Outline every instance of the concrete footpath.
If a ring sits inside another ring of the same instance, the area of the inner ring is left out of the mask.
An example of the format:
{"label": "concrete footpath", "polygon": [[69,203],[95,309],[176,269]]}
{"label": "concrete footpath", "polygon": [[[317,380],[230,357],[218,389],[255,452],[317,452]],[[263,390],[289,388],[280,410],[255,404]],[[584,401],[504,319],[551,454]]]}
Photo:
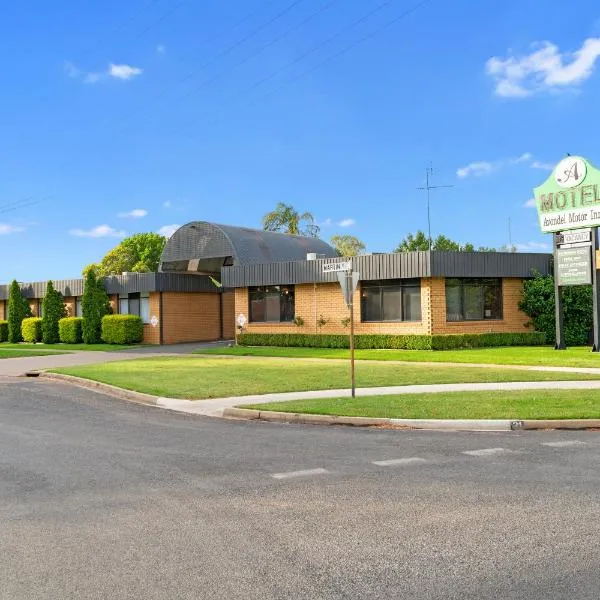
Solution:
{"label": "concrete footpath", "polygon": [[54,355],[11,358],[0,360],[0,377],[9,377],[20,376],[31,371],[40,371],[49,369],[102,363],[143,358],[188,355],[199,349],[205,348],[224,347],[231,342],[218,342],[178,344],[166,346],[147,346],[125,350],[105,352],[101,351],[77,351]]}

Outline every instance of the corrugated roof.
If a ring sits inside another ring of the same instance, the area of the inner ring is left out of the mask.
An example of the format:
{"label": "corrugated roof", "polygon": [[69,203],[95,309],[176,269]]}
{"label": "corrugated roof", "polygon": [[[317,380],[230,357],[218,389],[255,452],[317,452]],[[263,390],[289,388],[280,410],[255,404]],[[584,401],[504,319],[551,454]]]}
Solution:
{"label": "corrugated roof", "polygon": [[248,228],[197,221],[183,226],[174,233],[167,243],[161,258],[161,269],[165,271],[198,270],[218,273],[229,258],[228,264],[243,266],[264,263],[295,261],[305,259],[307,254],[314,253],[326,257],[337,257],[335,250],[325,242],[316,238],[285,234]]}

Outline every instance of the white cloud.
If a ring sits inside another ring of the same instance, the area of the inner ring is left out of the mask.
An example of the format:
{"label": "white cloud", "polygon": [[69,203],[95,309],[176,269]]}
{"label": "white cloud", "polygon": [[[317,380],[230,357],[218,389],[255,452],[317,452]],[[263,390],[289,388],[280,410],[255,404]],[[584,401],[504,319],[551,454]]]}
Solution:
{"label": "white cloud", "polygon": [[111,77],[123,80],[128,80],[138,75],[142,74],[143,69],[125,64],[118,65],[111,63],[109,66],[108,73]]}
{"label": "white cloud", "polygon": [[511,163],[512,164],[516,164],[530,161],[533,157],[532,153],[527,152],[525,153],[524,153],[518,157],[513,159],[509,159]]}
{"label": "white cloud", "polygon": [[66,61],[64,64],[64,69],[68,77],[74,78],[78,78],[81,74],[81,73],[80,69],[75,66],[72,62]]}
{"label": "white cloud", "polygon": [[172,202],[170,200],[163,202],[163,207],[166,208],[171,208],[172,206]]}
{"label": "white cloud", "polygon": [[88,237],[93,238],[112,237],[121,238],[126,236],[126,232],[121,230],[117,230],[107,225],[100,225],[96,227],[89,230],[78,229],[74,229],[70,230],[69,234],[79,237]]}
{"label": "white cloud", "polygon": [[338,224],[339,226],[344,228],[349,227],[350,227],[356,224],[356,223],[355,219],[351,218],[346,218],[341,220]]}
{"label": "white cloud", "polygon": [[118,217],[121,218],[142,218],[148,215],[148,211],[144,209],[134,209],[130,211],[118,213]]}
{"label": "white cloud", "polygon": [[6,235],[14,233],[22,232],[26,229],[23,227],[10,225],[8,224],[0,223],[0,235]]}
{"label": "white cloud", "polygon": [[550,245],[547,243],[530,241],[525,243],[519,243],[515,244],[516,249],[520,252],[529,252],[542,251],[546,251],[550,249]]}
{"label": "white cloud", "polygon": [[528,200],[523,204],[523,207],[530,208],[536,208],[536,202],[535,198],[532,198]]}
{"label": "white cloud", "polygon": [[548,163],[541,162],[536,160],[531,163],[531,168],[545,170],[551,171],[553,170],[555,165]]}
{"label": "white cloud", "polygon": [[90,84],[96,83],[103,79],[104,75],[103,73],[95,72],[90,72],[85,74],[83,81]]}
{"label": "white cloud", "polygon": [[495,56],[486,61],[485,72],[495,80],[495,94],[502,97],[522,98],[546,91],[558,91],[576,87],[591,76],[597,59],[600,55],[600,38],[587,38],[579,49],[572,53],[561,53],[556,45],[548,41],[532,43],[530,54],[517,56],[509,52],[509,56],[505,58]]}
{"label": "white cloud", "polygon": [[159,54],[164,54],[166,51],[166,46],[162,44],[159,44],[156,48],[156,52]]}
{"label": "white cloud", "polygon": [[175,231],[181,227],[181,225],[177,224],[172,224],[170,225],[166,225],[160,228],[157,232],[159,234],[168,238],[172,236]]}
{"label": "white cloud", "polygon": [[457,176],[460,178],[465,178],[471,175],[480,176],[488,174],[492,172],[496,167],[492,163],[481,161],[483,162],[474,162],[464,167],[459,168],[457,171]]}

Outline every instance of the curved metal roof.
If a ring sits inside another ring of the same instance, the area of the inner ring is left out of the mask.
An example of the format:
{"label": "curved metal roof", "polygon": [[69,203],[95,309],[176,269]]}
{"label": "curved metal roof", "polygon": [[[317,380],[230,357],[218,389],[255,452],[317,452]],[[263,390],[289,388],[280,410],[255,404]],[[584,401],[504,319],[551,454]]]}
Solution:
{"label": "curved metal roof", "polygon": [[195,221],[182,226],[171,236],[166,245],[161,258],[161,271],[195,271],[220,273],[222,266],[241,266],[264,263],[305,260],[308,253],[316,253],[322,257],[334,257],[338,255],[331,246],[317,238],[292,235],[234,226]]}

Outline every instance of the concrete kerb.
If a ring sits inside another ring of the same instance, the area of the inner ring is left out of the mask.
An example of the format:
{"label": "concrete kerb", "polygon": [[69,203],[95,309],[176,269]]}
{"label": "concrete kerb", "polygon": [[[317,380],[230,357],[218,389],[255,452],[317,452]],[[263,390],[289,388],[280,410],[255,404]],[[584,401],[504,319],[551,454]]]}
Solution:
{"label": "concrete kerb", "polygon": [[40,371],[38,376],[88,389],[92,389],[120,399],[164,409],[210,417],[219,417],[238,420],[257,420],[282,423],[337,425],[361,427],[382,427],[402,429],[416,429],[470,431],[505,431],[520,430],[565,429],[577,430],[586,429],[600,429],[600,419],[554,420],[464,420],[376,418],[294,413],[258,410],[234,407],[224,407],[217,412],[205,412],[202,407],[203,401],[197,401],[160,397],[133,391],[103,383],[70,375]]}

